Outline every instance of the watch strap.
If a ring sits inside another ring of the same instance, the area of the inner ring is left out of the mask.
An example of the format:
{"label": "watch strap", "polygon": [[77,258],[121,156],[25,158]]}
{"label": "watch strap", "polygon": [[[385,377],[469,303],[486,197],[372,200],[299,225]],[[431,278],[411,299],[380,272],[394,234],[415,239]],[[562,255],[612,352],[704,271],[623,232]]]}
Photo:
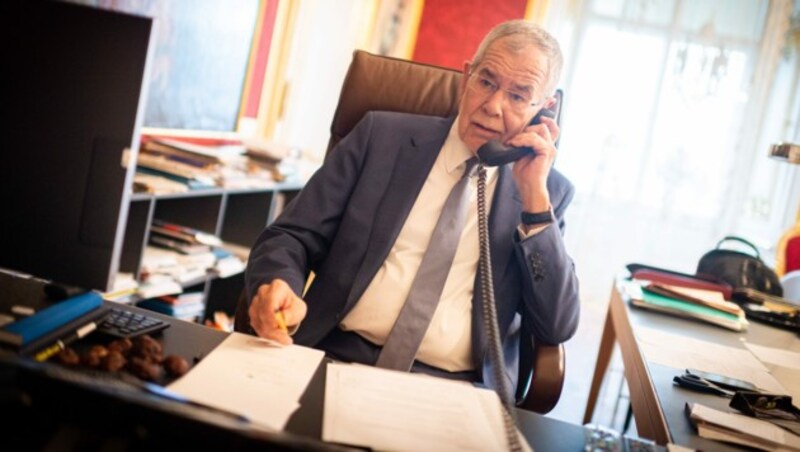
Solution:
{"label": "watch strap", "polygon": [[527,225],[536,225],[552,223],[556,220],[555,219],[551,208],[549,210],[542,212],[530,213],[532,212],[521,212],[521,220],[522,224]]}

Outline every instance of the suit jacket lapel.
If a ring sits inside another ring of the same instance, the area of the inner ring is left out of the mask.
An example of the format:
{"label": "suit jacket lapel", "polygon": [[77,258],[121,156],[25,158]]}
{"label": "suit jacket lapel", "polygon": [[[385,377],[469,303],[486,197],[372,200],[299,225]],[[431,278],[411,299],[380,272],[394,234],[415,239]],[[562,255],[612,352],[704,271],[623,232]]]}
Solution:
{"label": "suit jacket lapel", "polygon": [[439,138],[417,143],[413,138],[403,146],[396,156],[391,179],[375,213],[375,222],[370,236],[365,258],[356,276],[345,307],[345,312],[352,308],[364,292],[393,245],[426,179],[446,138],[453,121],[448,121]]}
{"label": "suit jacket lapel", "polygon": [[[512,261],[514,250],[514,235],[520,221],[521,201],[512,176],[511,165],[505,165],[498,168],[497,181],[490,211],[488,226],[491,251],[491,263],[493,280],[495,287],[498,319],[508,318],[509,310],[515,310],[516,306],[502,299],[502,292],[503,282],[507,267]],[[482,287],[478,271],[474,287],[472,324],[473,346],[473,361],[477,369],[481,368],[487,348],[487,334],[483,319],[483,300],[481,295]]]}

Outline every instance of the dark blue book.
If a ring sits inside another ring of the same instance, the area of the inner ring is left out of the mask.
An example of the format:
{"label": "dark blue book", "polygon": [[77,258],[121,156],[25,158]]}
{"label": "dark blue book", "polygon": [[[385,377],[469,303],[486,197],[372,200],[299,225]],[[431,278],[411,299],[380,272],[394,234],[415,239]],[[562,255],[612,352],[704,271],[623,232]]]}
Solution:
{"label": "dark blue book", "polygon": [[137,306],[146,309],[175,317],[179,317],[187,315],[199,315],[203,313],[204,309],[204,304],[199,302],[194,302],[182,305],[173,305],[160,301],[157,299],[148,299],[138,303]]}
{"label": "dark blue book", "polygon": [[0,328],[0,342],[18,348],[23,348],[40,338],[88,314],[101,307],[103,303],[101,296],[95,292],[88,292],[59,302],[38,312],[31,316],[12,323]]}

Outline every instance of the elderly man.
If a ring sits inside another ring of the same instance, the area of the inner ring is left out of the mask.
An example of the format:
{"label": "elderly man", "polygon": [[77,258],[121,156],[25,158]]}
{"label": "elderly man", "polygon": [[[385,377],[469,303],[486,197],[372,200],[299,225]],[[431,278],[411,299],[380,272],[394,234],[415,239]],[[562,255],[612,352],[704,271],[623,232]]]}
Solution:
{"label": "elderly man", "polygon": [[[542,28],[524,21],[511,21],[496,26],[484,39],[471,62],[465,64],[457,118],[445,118],[386,112],[371,112],[334,148],[325,163],[281,216],[260,235],[251,253],[246,275],[252,329],[262,337],[319,348],[335,359],[491,384],[487,355],[487,333],[482,311],[475,171],[473,167],[477,150],[489,140],[496,139],[509,146],[533,148],[534,152],[512,164],[486,169],[484,182],[490,213],[488,224],[499,329],[505,356],[508,383],[516,385],[521,322],[540,341],[554,345],[569,339],[577,328],[579,309],[577,278],[562,239],[564,213],[575,191],[567,179],[552,168],[560,128],[549,117],[530,123],[539,111],[555,104],[554,92],[563,61],[557,42]],[[299,298],[310,270],[317,275],[303,299]]]}

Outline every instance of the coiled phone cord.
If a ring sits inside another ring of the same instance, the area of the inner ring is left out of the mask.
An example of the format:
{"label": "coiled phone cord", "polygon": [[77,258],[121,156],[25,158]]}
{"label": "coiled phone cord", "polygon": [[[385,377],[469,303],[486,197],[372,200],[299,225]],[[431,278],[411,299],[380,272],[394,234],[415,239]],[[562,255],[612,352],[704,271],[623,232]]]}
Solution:
{"label": "coiled phone cord", "polygon": [[504,409],[502,410],[504,427],[510,450],[516,452],[522,450],[516,430],[513,407],[513,401],[510,397],[511,392],[504,371],[504,362],[497,318],[493,280],[491,269],[491,254],[488,233],[488,218],[486,204],[486,170],[483,164],[478,165],[478,182],[477,186],[479,245],[480,250],[479,269],[482,292],[484,325],[488,337],[487,343],[491,368]]}

